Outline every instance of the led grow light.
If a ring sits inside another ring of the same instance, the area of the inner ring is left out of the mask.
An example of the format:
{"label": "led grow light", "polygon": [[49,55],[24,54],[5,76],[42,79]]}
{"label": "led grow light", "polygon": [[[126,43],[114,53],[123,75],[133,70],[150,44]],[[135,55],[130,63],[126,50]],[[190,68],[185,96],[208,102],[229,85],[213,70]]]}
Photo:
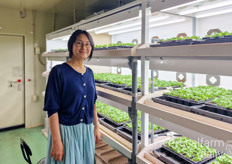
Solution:
{"label": "led grow light", "polygon": [[204,11],[217,8],[226,6],[231,5],[232,5],[232,1],[230,0],[226,0],[228,1],[222,1],[214,3],[211,3],[207,5],[192,7],[194,8],[185,9],[179,12],[178,14],[181,15],[185,15],[194,13],[202,11]]}
{"label": "led grow light", "polygon": [[[138,28],[138,25],[141,25],[141,21],[139,21],[130,23],[128,22],[127,24],[121,25],[114,27],[104,29],[97,31],[95,31],[96,34],[107,33],[105,32],[110,32],[118,30],[122,30],[126,28],[137,26]],[[152,22],[153,22],[161,20],[167,19],[170,17],[167,15],[160,15],[162,16],[152,17],[149,19],[150,24]]]}
{"label": "led grow light", "polygon": [[198,3],[202,1],[205,1],[203,0],[197,0],[195,1],[183,4],[176,6],[165,9],[161,10],[161,12],[164,12],[175,9],[186,6]]}
{"label": "led grow light", "polygon": [[[165,25],[170,24],[181,22],[185,21],[187,19],[183,18],[176,18],[178,19],[174,19],[167,21],[162,22],[149,25],[149,28],[154,27]],[[134,31],[141,30],[141,27],[136,27],[138,28],[133,28],[119,31],[115,31],[107,33],[110,35],[113,35],[123,33],[130,32]]]}
{"label": "led grow light", "polygon": [[215,11],[206,13],[197,14],[195,15],[197,19],[198,18],[202,18],[211,16],[223,14],[227,13],[231,13],[232,11],[232,7],[231,9],[227,9]]}
{"label": "led grow light", "polygon": [[109,27],[119,24],[120,24],[131,21],[141,18],[141,11],[139,11],[139,16],[125,20],[121,21],[106,25],[91,29],[87,30],[89,32],[98,30]]}

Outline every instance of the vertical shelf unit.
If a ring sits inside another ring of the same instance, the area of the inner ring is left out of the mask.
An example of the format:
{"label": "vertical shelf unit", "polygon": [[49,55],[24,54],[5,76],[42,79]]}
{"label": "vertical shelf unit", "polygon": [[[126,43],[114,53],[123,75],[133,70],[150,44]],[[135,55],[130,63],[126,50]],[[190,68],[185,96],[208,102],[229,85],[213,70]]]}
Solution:
{"label": "vertical shelf unit", "polygon": [[[148,139],[147,135],[148,129],[144,128],[148,123],[146,116],[149,116],[149,120],[153,123],[190,138],[197,141],[202,138],[210,142],[217,141],[222,141],[224,146],[216,145],[213,147],[223,152],[228,152],[232,146],[231,138],[232,134],[232,128],[230,123],[228,123],[192,113],[179,110],[179,109],[155,103],[150,98],[162,95],[163,92],[147,93],[148,74],[149,70],[159,70],[180,72],[185,71],[191,73],[210,74],[217,75],[232,76],[230,69],[232,62],[232,43],[217,43],[215,44],[188,45],[182,46],[154,47],[146,47],[150,44],[144,44],[130,49],[104,50],[94,51],[93,58],[84,64],[102,66],[131,68],[132,71],[133,85],[134,90],[132,96],[107,89],[97,86],[98,100],[105,103],[132,114],[132,119],[137,120],[137,109],[141,110],[144,114],[142,120],[142,129],[141,152],[146,151],[146,147],[152,147],[153,145],[147,143]],[[194,2],[194,0],[181,0],[177,1],[169,0],[166,1],[160,0],[149,2],[146,0],[136,1],[120,8],[97,16],[52,33],[47,35],[47,40],[55,39],[69,35],[77,29],[94,29],[126,19],[130,19],[139,16],[139,10],[145,10],[143,6],[148,6],[152,12],[159,11],[166,8],[189,2]],[[149,161],[140,155],[136,156],[138,147],[136,138],[137,133],[133,135],[133,143],[128,142],[116,134],[101,125],[102,139],[116,149],[129,159],[129,163],[149,163]],[[47,66],[49,71],[54,61],[68,61],[68,52],[46,52],[42,55],[47,58]],[[142,71],[147,75],[142,75],[143,84],[142,91],[144,96],[140,97],[136,94],[137,83],[136,85],[137,73],[137,61],[141,59]],[[144,43],[148,42],[147,33],[147,26],[145,12],[142,12],[141,24],[141,37]],[[160,137],[154,141],[158,143],[164,138]],[[133,132],[137,132],[137,125],[133,127]],[[194,27],[196,25],[193,16]],[[163,62],[159,62],[162,58]]]}

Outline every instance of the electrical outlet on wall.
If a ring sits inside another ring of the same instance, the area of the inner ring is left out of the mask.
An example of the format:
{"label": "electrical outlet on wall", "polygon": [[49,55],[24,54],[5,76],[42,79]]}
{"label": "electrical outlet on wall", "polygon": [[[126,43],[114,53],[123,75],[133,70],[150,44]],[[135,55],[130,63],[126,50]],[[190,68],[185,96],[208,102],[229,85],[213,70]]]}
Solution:
{"label": "electrical outlet on wall", "polygon": [[35,102],[39,101],[38,100],[38,96],[34,94],[32,97],[32,101]]}
{"label": "electrical outlet on wall", "polygon": [[41,47],[37,46],[35,48],[35,54],[38,55],[40,54],[40,48]]}

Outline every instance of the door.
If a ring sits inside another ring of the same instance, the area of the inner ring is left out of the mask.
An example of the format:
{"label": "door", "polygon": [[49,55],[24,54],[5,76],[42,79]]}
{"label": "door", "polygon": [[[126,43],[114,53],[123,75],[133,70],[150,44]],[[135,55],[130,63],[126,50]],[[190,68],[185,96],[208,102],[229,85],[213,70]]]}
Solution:
{"label": "door", "polygon": [[16,126],[24,124],[24,66],[24,40],[23,36],[0,35],[0,129]]}

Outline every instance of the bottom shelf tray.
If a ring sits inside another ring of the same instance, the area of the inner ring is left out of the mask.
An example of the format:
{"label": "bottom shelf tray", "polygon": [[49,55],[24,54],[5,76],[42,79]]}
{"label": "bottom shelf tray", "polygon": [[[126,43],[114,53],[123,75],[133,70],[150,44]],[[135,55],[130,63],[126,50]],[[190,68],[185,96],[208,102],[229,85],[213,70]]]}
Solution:
{"label": "bottom shelf tray", "polygon": [[[132,129],[128,128],[127,126],[123,126],[123,127],[118,128],[116,132],[116,133],[124,138],[129,141],[132,142]],[[168,132],[169,130],[166,129],[162,130],[159,130],[161,129],[155,131],[154,130],[153,135],[158,134],[160,134]],[[142,141],[141,140],[141,133],[138,133],[138,142]],[[152,133],[149,133],[149,138],[151,137]]]}
{"label": "bottom shelf tray", "polygon": [[221,155],[221,153],[217,153],[216,155],[213,155],[203,159],[204,160],[198,161],[194,161],[184,156],[177,153],[171,149],[163,145],[161,146],[163,147],[153,150],[153,153],[157,156],[159,156],[159,159],[168,164],[211,164],[213,160],[214,161],[217,156]]}

